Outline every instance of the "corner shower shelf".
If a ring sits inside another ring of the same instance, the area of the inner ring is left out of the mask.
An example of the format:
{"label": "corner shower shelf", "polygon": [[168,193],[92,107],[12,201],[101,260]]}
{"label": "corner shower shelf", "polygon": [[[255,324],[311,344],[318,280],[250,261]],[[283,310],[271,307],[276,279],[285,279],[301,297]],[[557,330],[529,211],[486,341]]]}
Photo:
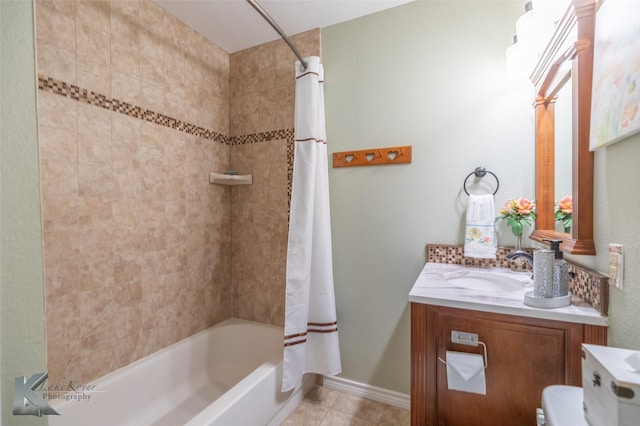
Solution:
{"label": "corner shower shelf", "polygon": [[252,184],[252,175],[223,174],[217,173],[210,173],[209,178],[209,182],[213,184],[228,185],[247,185]]}

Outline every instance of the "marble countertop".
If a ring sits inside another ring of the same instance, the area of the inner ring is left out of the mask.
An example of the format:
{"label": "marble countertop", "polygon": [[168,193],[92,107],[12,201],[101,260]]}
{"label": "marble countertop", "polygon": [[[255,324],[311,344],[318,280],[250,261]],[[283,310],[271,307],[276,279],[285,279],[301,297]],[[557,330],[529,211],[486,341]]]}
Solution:
{"label": "marble countertop", "polygon": [[[533,290],[533,282],[531,278],[531,272],[516,272],[502,268],[480,268],[454,264],[426,263],[424,267],[414,284],[409,294],[409,301],[419,303],[488,312],[594,325],[601,326],[608,326],[608,319],[590,306],[585,304],[572,304],[566,307],[551,309],[538,308],[525,305],[523,301],[525,293]],[[453,273],[461,273],[467,271],[481,271],[513,278],[522,282],[522,289],[506,292],[480,290],[458,287],[445,279]]]}

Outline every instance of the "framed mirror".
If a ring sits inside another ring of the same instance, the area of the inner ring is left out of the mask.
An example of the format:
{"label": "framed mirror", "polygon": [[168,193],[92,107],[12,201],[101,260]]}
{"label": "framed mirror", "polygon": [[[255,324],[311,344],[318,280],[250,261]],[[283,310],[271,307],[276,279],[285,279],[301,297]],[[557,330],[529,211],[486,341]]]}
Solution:
{"label": "framed mirror", "polygon": [[[532,73],[531,79],[536,89],[535,109],[536,125],[536,194],[537,213],[536,228],[529,238],[541,242],[546,239],[558,239],[563,241],[560,247],[564,252],[583,255],[595,255],[593,236],[593,153],[589,151],[589,142],[593,60],[593,46],[595,23],[595,0],[572,0]],[[569,173],[566,167],[570,167],[570,195],[572,199],[572,223],[569,229],[557,226],[555,218],[556,203],[563,197],[567,187],[562,187]],[[561,158],[567,154],[568,146],[571,151],[570,162]]]}
{"label": "framed mirror", "polygon": [[560,205],[563,208],[560,214],[555,216],[555,231],[567,233],[571,233],[572,217],[567,215],[566,208],[571,206],[572,196],[572,113],[572,86],[570,78],[559,91],[556,98],[554,114],[554,191],[554,199],[556,202],[556,210]]}

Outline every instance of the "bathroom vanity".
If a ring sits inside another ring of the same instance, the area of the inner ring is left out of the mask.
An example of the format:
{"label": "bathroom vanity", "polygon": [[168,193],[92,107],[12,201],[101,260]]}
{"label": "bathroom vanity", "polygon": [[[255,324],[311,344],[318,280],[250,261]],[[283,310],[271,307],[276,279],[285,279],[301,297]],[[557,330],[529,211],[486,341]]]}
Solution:
{"label": "bathroom vanity", "polygon": [[[536,408],[540,406],[540,397],[545,386],[556,384],[581,385],[581,343],[607,345],[607,318],[588,305],[576,303],[563,308],[545,309],[526,306],[523,302],[524,295],[532,287],[531,272],[518,273],[502,268],[477,268],[453,264],[427,263],[409,294],[411,305],[411,425],[528,425],[535,421]],[[484,355],[485,363],[486,395],[448,389],[447,377],[446,351],[453,351]],[[452,342],[452,331],[477,334],[478,338],[486,347],[486,354],[482,345],[469,345]]]}

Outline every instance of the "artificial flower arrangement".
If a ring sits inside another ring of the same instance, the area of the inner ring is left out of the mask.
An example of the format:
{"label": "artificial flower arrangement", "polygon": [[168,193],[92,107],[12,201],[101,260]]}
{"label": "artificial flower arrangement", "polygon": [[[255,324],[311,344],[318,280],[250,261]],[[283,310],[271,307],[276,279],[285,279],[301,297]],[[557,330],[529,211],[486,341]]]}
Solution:
{"label": "artificial flower arrangement", "polygon": [[496,217],[496,222],[500,220],[506,220],[513,233],[517,237],[522,237],[524,226],[531,226],[532,223],[536,218],[535,208],[536,206],[534,202],[525,198],[519,197],[506,202],[504,208],[499,211],[500,216]]}
{"label": "artificial flower arrangement", "polygon": [[555,220],[562,222],[563,227],[565,232],[569,232],[571,228],[572,224],[572,196],[566,196],[559,201],[556,205],[555,216]]}

